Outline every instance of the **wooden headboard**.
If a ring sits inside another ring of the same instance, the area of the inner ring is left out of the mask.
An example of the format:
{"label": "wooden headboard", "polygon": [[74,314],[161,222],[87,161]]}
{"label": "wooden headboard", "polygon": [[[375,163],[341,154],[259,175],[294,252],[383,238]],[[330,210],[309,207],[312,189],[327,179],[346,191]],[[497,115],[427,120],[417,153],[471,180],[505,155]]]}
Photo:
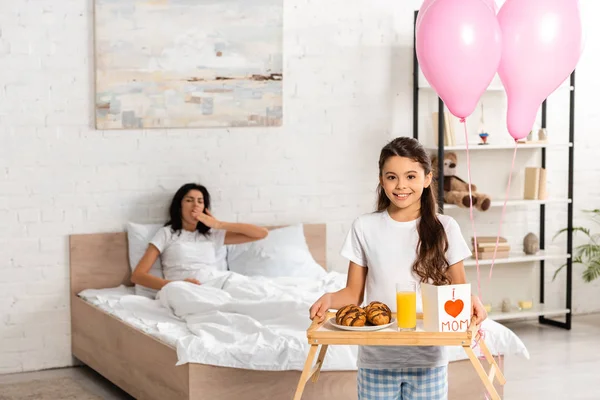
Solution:
{"label": "wooden headboard", "polygon": [[[127,236],[127,232],[118,232],[114,233],[84,234],[70,235],[70,270],[71,294],[75,295],[85,289],[96,289],[114,287],[124,284],[130,286],[131,269],[129,265]],[[316,262],[326,269],[326,224],[305,224],[304,229],[305,237],[310,251]]]}

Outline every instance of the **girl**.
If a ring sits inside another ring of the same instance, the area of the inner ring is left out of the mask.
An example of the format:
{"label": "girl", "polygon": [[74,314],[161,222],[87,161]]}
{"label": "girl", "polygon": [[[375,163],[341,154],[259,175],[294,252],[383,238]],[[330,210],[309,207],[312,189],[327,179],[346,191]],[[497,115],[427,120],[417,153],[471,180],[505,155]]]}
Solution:
{"label": "girl", "polygon": [[[380,153],[377,212],[364,215],[355,220],[342,248],[341,254],[350,261],[346,287],[340,291],[323,295],[310,309],[310,318],[322,320],[329,309],[337,309],[348,304],[362,305],[366,295],[366,303],[376,300],[384,302],[395,312],[395,283],[400,282],[429,282],[437,285],[466,283],[463,260],[472,255],[455,220],[445,215],[437,215],[436,197],[432,188],[432,168],[429,156],[417,140],[401,136],[387,144]],[[442,347],[424,346],[420,347],[404,346],[396,347],[360,346],[358,356],[358,385],[359,399],[447,399],[447,361]],[[478,323],[486,318],[485,310],[477,297],[472,296],[473,312]]]}
{"label": "girl", "polygon": [[[176,280],[183,280],[197,284],[201,284],[197,278],[202,271],[219,269],[217,256],[225,244],[240,244],[265,238],[268,234],[267,229],[249,224],[222,222],[214,218],[210,211],[210,196],[205,186],[190,183],[184,185],[175,193],[170,206],[170,220],[158,231],[150,242],[146,251],[133,272],[131,279],[133,283],[158,290],[171,281]],[[151,275],[148,271],[160,255],[165,279]]]}

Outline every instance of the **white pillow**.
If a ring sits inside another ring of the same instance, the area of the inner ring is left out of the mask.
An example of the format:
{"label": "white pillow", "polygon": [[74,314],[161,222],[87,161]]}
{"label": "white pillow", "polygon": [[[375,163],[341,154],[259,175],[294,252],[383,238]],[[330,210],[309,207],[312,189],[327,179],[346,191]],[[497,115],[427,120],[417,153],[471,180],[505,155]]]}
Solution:
{"label": "white pillow", "polygon": [[[146,251],[149,243],[159,229],[163,228],[163,224],[141,224],[129,222],[127,224],[128,252],[130,267],[132,272],[134,271],[138,263]],[[135,294],[140,295],[154,299],[157,292],[155,289],[148,288],[137,284],[135,286]],[[150,269],[150,274],[157,277],[164,278],[162,271],[162,265],[159,257]]]}
{"label": "white pillow", "polygon": [[282,277],[301,277],[317,279],[326,275],[326,271],[313,259],[305,239],[302,224],[285,227],[271,230],[266,238],[258,241],[243,244],[227,245],[227,261],[229,270],[247,276]]}

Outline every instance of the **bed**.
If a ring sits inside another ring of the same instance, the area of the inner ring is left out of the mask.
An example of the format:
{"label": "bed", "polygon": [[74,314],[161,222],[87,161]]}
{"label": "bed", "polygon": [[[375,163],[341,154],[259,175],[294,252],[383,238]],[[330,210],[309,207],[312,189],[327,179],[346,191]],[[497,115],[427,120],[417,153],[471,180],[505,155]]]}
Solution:
{"label": "bed", "polygon": [[[189,362],[179,366],[177,350],[174,345],[126,321],[96,304],[81,297],[82,291],[120,289],[125,291],[131,288],[127,232],[114,233],[80,234],[70,236],[71,321],[72,352],[74,357],[93,369],[137,399],[230,399],[240,395],[249,400],[269,398],[278,399],[292,399],[300,376],[300,370],[261,370],[226,367]],[[318,384],[307,384],[303,398],[307,400],[327,398],[331,400],[356,398],[356,370],[351,370],[337,371],[323,371],[320,375]],[[449,398],[481,398],[485,390],[468,360],[456,360],[449,363]],[[306,243],[314,260],[321,266],[326,266],[326,227],[322,224],[308,224],[302,226]],[[500,349],[494,353],[500,365],[503,365],[504,352]],[[497,389],[502,396],[502,387],[498,385]],[[306,328],[310,325],[307,319]]]}

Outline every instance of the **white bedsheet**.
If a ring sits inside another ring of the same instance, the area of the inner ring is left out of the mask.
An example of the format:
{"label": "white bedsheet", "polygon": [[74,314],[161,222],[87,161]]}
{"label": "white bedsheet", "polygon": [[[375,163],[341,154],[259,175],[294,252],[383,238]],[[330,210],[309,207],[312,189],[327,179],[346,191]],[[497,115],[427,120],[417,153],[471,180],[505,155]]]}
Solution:
{"label": "white bedsheet", "polygon": [[[174,282],[166,286],[159,292],[157,300],[135,295],[131,289],[124,287],[97,290],[89,289],[81,292],[80,296],[84,299],[139,329],[176,348],[178,356],[178,364],[193,363],[261,370],[302,370],[308,350],[306,330],[309,323],[308,308],[324,292],[337,290],[345,286],[346,274],[331,272],[320,281],[283,278],[269,279],[245,276],[230,272],[221,272],[204,277],[200,286],[185,282]],[[482,326],[486,334],[485,340],[493,354],[518,355],[529,358],[527,350],[521,340],[509,329],[491,320],[486,320]],[[322,370],[356,370],[357,346],[330,346]],[[461,347],[446,347],[449,361],[464,360],[466,356]]]}

